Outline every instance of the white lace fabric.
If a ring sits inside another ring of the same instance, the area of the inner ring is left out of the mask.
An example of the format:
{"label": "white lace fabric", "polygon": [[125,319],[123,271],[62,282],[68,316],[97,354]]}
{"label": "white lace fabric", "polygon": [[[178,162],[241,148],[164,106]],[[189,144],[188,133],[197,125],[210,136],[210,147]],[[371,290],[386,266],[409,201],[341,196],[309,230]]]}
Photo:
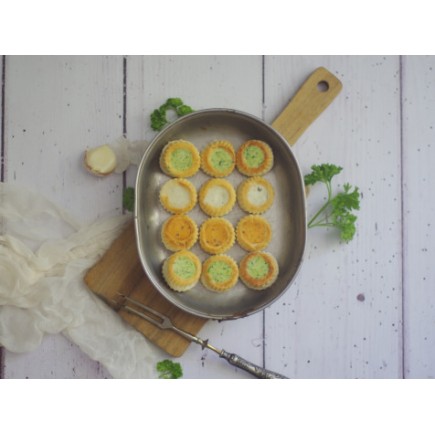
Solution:
{"label": "white lace fabric", "polygon": [[12,184],[0,183],[0,345],[13,352],[30,352],[39,346],[45,334],[61,333],[77,345],[92,359],[100,362],[114,378],[156,378],[155,366],[157,361],[166,358],[165,354],[125,322],[109,307],[87,288],[83,280],[86,271],[94,265],[132,218],[125,215],[101,219],[89,224],[80,223],[59,207],[39,194]]}

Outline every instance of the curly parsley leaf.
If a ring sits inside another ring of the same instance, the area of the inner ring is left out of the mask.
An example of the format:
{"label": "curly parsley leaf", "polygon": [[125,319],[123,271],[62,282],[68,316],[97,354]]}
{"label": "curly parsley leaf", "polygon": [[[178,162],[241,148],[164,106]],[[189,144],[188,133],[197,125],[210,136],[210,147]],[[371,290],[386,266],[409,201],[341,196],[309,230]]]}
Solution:
{"label": "curly parsley leaf", "polygon": [[157,362],[156,368],[159,373],[159,379],[177,379],[183,377],[183,372],[180,363],[174,362],[168,359]]}
{"label": "curly parsley leaf", "polygon": [[338,166],[331,164],[324,164],[320,165],[314,165],[311,167],[312,173],[305,175],[304,180],[306,185],[312,185],[318,182],[330,183],[333,177],[341,172],[342,168]]}
{"label": "curly parsley leaf", "polygon": [[185,115],[194,111],[190,106],[184,104],[181,98],[168,98],[166,102],[152,112],[150,116],[151,120],[151,126],[153,130],[158,131],[162,130],[165,125],[169,122],[166,115],[168,110],[174,110],[176,114],[180,117]]}
{"label": "curly parsley leaf", "polygon": [[151,120],[151,125],[153,129],[153,130],[160,131],[168,122],[166,116],[166,110],[155,109],[151,114],[150,116]]}
{"label": "curly parsley leaf", "polygon": [[304,176],[305,185],[312,185],[318,182],[325,184],[328,196],[326,201],[308,223],[308,228],[319,227],[333,227],[339,230],[341,239],[347,242],[352,240],[356,231],[356,227],[355,223],[358,217],[351,212],[354,210],[359,210],[360,204],[360,196],[358,187],[354,187],[353,190],[351,185],[347,183],[343,186],[344,191],[339,193],[334,196],[332,192],[332,182],[333,177],[341,172],[342,168],[332,164],[323,164],[321,165],[315,165],[311,166],[312,172]]}
{"label": "curly parsley leaf", "polygon": [[123,195],[123,207],[124,209],[132,212],[134,209],[135,191],[133,187],[128,187],[124,190]]}

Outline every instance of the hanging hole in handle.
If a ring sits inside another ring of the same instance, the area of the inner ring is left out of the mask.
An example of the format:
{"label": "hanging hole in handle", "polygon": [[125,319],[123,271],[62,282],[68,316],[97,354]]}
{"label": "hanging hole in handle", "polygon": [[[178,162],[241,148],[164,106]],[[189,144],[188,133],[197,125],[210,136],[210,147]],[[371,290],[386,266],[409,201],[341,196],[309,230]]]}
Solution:
{"label": "hanging hole in handle", "polygon": [[321,80],[323,81],[318,82],[317,87],[318,91],[321,92],[325,92],[329,90],[329,85],[327,81]]}

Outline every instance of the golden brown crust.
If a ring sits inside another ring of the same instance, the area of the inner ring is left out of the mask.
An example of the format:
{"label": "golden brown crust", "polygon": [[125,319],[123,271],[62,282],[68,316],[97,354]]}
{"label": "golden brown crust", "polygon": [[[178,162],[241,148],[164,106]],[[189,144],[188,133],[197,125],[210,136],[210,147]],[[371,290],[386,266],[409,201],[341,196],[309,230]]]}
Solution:
{"label": "golden brown crust", "polygon": [[[273,167],[274,159],[273,153],[270,147],[266,142],[258,140],[248,140],[240,146],[237,152],[236,157],[236,165],[238,170],[243,174],[249,176],[258,176],[263,175],[270,171]],[[249,160],[246,155],[246,152],[249,147],[255,147],[256,151],[261,155],[262,160],[255,165],[249,164]]]}
{"label": "golden brown crust", "polygon": [[263,249],[270,243],[272,236],[272,230],[270,224],[264,217],[256,215],[248,215],[239,220],[236,229],[236,234],[237,242],[241,247],[247,251],[258,251]]}
{"label": "golden brown crust", "polygon": [[[202,266],[201,262],[197,256],[191,252],[186,250],[182,250],[173,254],[164,261],[162,271],[163,276],[169,287],[175,291],[182,292],[189,290],[197,284],[201,276]],[[180,258],[184,258],[192,262],[194,265],[195,270],[193,275],[188,278],[183,278],[177,271],[176,263]]]}
{"label": "golden brown crust", "polygon": [[262,177],[251,177],[242,182],[238,187],[237,194],[237,199],[240,207],[245,211],[249,213],[258,214],[264,213],[266,211],[272,206],[274,199],[274,189],[270,182]]}
{"label": "golden brown crust", "polygon": [[[218,140],[208,144],[201,153],[201,169],[207,174],[213,177],[225,177],[231,174],[235,167],[235,160],[236,160],[234,147],[229,141],[223,140]],[[230,163],[221,162],[221,164],[216,165],[213,161],[216,157],[216,152],[222,152],[230,161]]]}
{"label": "golden brown crust", "polygon": [[232,209],[236,201],[236,193],[234,188],[231,183],[226,180],[214,178],[209,180],[202,185],[199,192],[199,205],[204,212],[210,216],[215,217],[220,217],[230,212]]}
{"label": "golden brown crust", "polygon": [[235,233],[233,225],[228,220],[223,218],[214,217],[208,219],[201,225],[199,237],[199,242],[202,249],[209,254],[222,254],[231,248],[235,241]]}
{"label": "golden brown crust", "polygon": [[[187,178],[196,174],[200,167],[200,154],[196,147],[191,142],[184,140],[175,140],[169,142],[163,149],[160,156],[160,166],[163,172],[169,176],[180,178]],[[189,166],[180,168],[175,167],[172,160],[174,153],[178,150],[183,150],[190,154],[191,158],[191,163]]]}
{"label": "golden brown crust", "polygon": [[197,202],[197,193],[193,184],[188,180],[180,178],[176,178],[167,181],[162,187],[160,191],[160,201],[163,207],[169,212],[175,214],[179,214],[186,213],[194,208]]}
{"label": "golden brown crust", "polygon": [[[214,255],[210,257],[204,262],[202,266],[201,281],[204,286],[209,290],[221,293],[226,292],[236,285],[238,280],[239,274],[237,263],[229,256],[224,254],[222,255]],[[219,263],[224,263],[230,273],[229,279],[221,280],[216,278],[211,270],[216,263],[219,267]]]}
{"label": "golden brown crust", "polygon": [[196,242],[198,238],[198,228],[196,222],[188,216],[183,214],[178,214],[169,217],[164,223],[161,230],[162,241],[167,250],[176,252],[177,251],[190,249]]}
{"label": "golden brown crust", "polygon": [[[278,264],[275,258],[272,254],[265,252],[251,252],[241,259],[239,266],[239,272],[241,281],[249,288],[255,290],[263,290],[271,286],[275,282],[277,278],[279,273],[279,269]],[[261,257],[266,263],[268,267],[267,273],[263,276],[259,277],[255,277],[250,274],[248,265],[250,261],[257,257]]]}

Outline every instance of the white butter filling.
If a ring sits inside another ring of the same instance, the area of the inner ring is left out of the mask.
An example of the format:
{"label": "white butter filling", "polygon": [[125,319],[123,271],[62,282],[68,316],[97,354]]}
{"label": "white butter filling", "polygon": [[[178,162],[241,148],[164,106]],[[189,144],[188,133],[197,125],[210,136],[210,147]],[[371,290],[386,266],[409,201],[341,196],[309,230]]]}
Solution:
{"label": "white butter filling", "polygon": [[182,208],[186,207],[190,204],[191,200],[190,194],[189,190],[185,187],[179,184],[174,180],[165,184],[162,189],[162,196],[166,196],[169,204],[173,207],[178,208]]}
{"label": "white butter filling", "polygon": [[253,185],[249,187],[247,194],[247,199],[252,205],[257,206],[261,206],[267,202],[268,198],[268,192],[266,188],[260,184],[253,184]]}
{"label": "white butter filling", "polygon": [[204,203],[210,206],[215,207],[221,207],[227,204],[230,198],[228,191],[224,188],[220,186],[214,186],[209,188],[204,198]]}

